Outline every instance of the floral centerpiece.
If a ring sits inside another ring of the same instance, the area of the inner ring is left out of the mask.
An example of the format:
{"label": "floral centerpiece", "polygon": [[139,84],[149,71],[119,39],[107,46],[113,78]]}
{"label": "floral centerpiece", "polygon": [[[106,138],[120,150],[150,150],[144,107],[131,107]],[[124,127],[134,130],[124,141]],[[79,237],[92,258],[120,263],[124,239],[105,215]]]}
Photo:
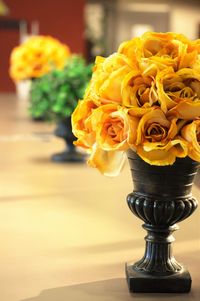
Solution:
{"label": "floral centerpiece", "polygon": [[79,55],[72,55],[68,58],[67,62],[62,70],[55,69],[41,77],[35,80],[32,84],[30,93],[31,97],[29,109],[31,116],[37,118],[42,117],[46,120],[51,121],[58,121],[65,120],[68,116],[69,118],[77,105],[78,99],[82,98],[87,85],[91,77],[92,71],[92,65],[86,63],[85,59]]}
{"label": "floral centerpiece", "polygon": [[10,74],[11,78],[15,81],[38,78],[49,72],[54,68],[61,69],[63,68],[70,53],[69,47],[56,39],[50,36],[45,36],[41,35],[39,36],[32,36],[22,44],[14,48],[11,53],[10,60]]}
{"label": "floral centerpiece", "polygon": [[32,117],[40,120],[41,116],[44,120],[57,122],[58,124],[55,134],[60,137],[65,139],[70,150],[70,159],[69,156],[69,152],[60,153],[53,156],[56,161],[71,161],[72,155],[74,160],[78,161],[83,160],[83,156],[78,154],[75,150],[73,142],[76,139],[72,133],[71,124],[71,115],[77,105],[78,99],[83,97],[87,85],[91,77],[92,69],[92,65],[86,63],[85,59],[79,55],[72,55],[68,58],[67,62],[62,70],[55,69],[48,73],[34,80],[31,86],[30,96],[30,103],[29,110]]}
{"label": "floral centerpiece", "polygon": [[126,150],[132,149],[145,161],[153,165],[170,165],[174,163],[177,157],[182,158],[188,156],[195,160],[200,162],[200,148],[199,144],[200,136],[200,54],[200,40],[191,41],[181,34],[169,33],[156,33],[148,32],[141,36],[121,44],[117,52],[106,58],[96,57],[96,63],[92,78],[83,100],[80,101],[73,115],[73,130],[78,139],[76,144],[85,148],[91,152],[89,164],[97,168],[103,173],[109,175],[117,175],[123,165]]}
{"label": "floral centerpiece", "polygon": [[143,229],[147,230],[145,254],[137,263],[126,264],[126,273],[129,289],[134,292],[164,292],[185,293],[190,291],[191,285],[191,278],[187,269],[177,262],[172,254],[171,245],[173,239],[172,232],[177,229],[176,223],[185,219],[193,213],[197,206],[197,202],[191,193],[192,184],[200,162],[200,40],[191,41],[181,34],[148,32],[143,35],[121,44],[117,52],[106,58],[96,57],[96,63],[90,84],[86,91],[83,99],[79,103],[72,116],[73,130],[78,139],[76,144],[85,148],[90,152],[89,164],[107,175],[117,175],[122,168],[126,152],[128,156],[134,187],[133,192],[128,195],[127,200],[130,209],[138,217],[144,221]]}

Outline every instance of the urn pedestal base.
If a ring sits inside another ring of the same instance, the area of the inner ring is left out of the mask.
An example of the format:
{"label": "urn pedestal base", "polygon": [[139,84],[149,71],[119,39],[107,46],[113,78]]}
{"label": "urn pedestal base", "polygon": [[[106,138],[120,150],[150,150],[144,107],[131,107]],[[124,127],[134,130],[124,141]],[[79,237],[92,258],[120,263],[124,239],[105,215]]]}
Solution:
{"label": "urn pedestal base", "polygon": [[129,289],[133,292],[148,293],[188,293],[191,288],[191,278],[189,272],[174,258],[171,245],[174,241],[173,232],[178,229],[177,223],[186,219],[194,212],[197,207],[197,200],[193,197],[191,192],[193,181],[200,163],[194,161],[187,157],[183,159],[178,158],[174,164],[169,166],[153,166],[146,163],[132,151],[128,151],[128,156],[133,180],[134,188],[133,192],[127,196],[127,202],[130,209],[134,215],[144,221],[143,227],[147,232],[145,239],[146,242],[144,255],[141,259],[133,264],[126,264],[126,275]]}
{"label": "urn pedestal base", "polygon": [[191,283],[192,281],[189,273],[183,266],[183,269],[178,273],[166,276],[160,276],[144,274],[135,270],[134,271],[133,264],[126,264],[125,271],[126,269],[126,276],[129,289],[131,292],[140,293],[189,293],[191,289]]}

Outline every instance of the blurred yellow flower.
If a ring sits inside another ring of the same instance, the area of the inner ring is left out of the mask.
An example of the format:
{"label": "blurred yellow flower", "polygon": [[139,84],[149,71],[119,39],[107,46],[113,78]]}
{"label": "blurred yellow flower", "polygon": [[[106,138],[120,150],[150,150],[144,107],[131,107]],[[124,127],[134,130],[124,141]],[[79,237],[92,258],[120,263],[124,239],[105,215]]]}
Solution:
{"label": "blurred yellow flower", "polygon": [[40,77],[50,71],[54,68],[62,69],[66,62],[67,57],[70,55],[70,51],[68,47],[60,42],[56,39],[49,36],[34,36],[29,38],[26,42],[17,47],[12,50],[10,58],[10,74],[11,78],[15,81]]}

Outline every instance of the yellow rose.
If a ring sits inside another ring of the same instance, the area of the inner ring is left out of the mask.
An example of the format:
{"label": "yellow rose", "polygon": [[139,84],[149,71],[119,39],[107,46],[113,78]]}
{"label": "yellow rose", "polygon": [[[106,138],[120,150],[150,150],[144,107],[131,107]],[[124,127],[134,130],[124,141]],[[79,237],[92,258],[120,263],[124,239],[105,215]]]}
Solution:
{"label": "yellow rose", "polygon": [[[171,68],[167,68],[157,74],[156,78],[156,82],[159,102],[163,111],[166,112],[170,109],[169,114],[172,115],[174,114],[176,117],[188,119],[187,113],[191,119],[200,115],[200,73],[193,69],[188,68],[184,68],[176,72]],[[185,112],[185,109],[188,104],[188,109],[194,106],[195,110]]]}
{"label": "yellow rose", "polygon": [[99,146],[104,150],[108,151],[119,150],[127,150],[130,144],[132,145],[136,139],[136,130],[138,122],[138,119],[128,115],[128,110],[118,105],[114,104],[108,104],[99,107],[93,112],[92,119],[92,126],[96,134],[96,141]]}
{"label": "yellow rose", "polygon": [[88,91],[88,96],[92,98],[98,105],[103,104],[112,103],[116,103],[121,104],[122,100],[121,90],[122,82],[127,73],[131,71],[133,66],[126,56],[117,53],[112,55],[105,59],[101,57],[97,57],[93,75],[90,83],[90,87]]}
{"label": "yellow rose", "polygon": [[79,100],[78,104],[71,117],[72,123],[72,127],[74,135],[79,139],[74,143],[78,146],[88,149],[92,148],[92,147],[95,142],[95,137],[96,135],[92,128],[91,121],[91,117],[93,112],[96,108],[96,106],[92,100],[89,99]]}
{"label": "yellow rose", "polygon": [[191,47],[191,43],[185,36],[172,33],[161,33],[147,32],[140,37],[126,42],[121,45],[118,50],[119,53],[124,54],[135,61],[137,61],[138,65],[143,72],[147,75],[155,75],[158,71],[162,70],[167,67],[172,66],[176,70],[185,67],[191,67],[194,63],[197,58],[197,51]]}
{"label": "yellow rose", "polygon": [[127,74],[122,83],[122,104],[126,107],[134,107],[131,111],[137,115],[142,115],[149,110],[149,109],[152,105],[158,101],[158,97],[155,85],[155,80],[151,77],[147,76],[143,76],[140,71],[132,71]]}
{"label": "yellow rose", "polygon": [[150,164],[155,165],[165,165],[174,164],[176,157],[185,157],[187,154],[187,146],[182,138],[177,136],[178,130],[176,122],[176,119],[168,120],[162,110],[158,108],[154,108],[149,112],[147,113],[140,119],[137,130],[136,149],[139,156],[145,161]]}
{"label": "yellow rose", "polygon": [[113,176],[118,175],[122,168],[124,163],[125,157],[125,152],[129,147],[130,145],[134,145],[136,138],[136,130],[138,122],[138,118],[133,118],[127,114],[127,110],[117,105],[113,104],[108,104],[102,106],[98,108],[93,112],[92,119],[92,127],[96,134],[96,142],[93,146],[93,148],[88,162],[90,166],[98,168],[100,172],[106,175]]}
{"label": "yellow rose", "polygon": [[187,125],[182,128],[181,133],[182,137],[188,142],[188,156],[194,160],[200,162],[200,120],[196,120],[191,123]]}
{"label": "yellow rose", "polygon": [[132,39],[121,43],[118,49],[118,53],[124,55],[130,59],[139,70],[138,56],[140,56],[141,46],[141,42],[140,38],[136,38],[138,37]]}
{"label": "yellow rose", "polygon": [[133,149],[148,164],[161,166],[173,164],[177,158],[183,158],[188,155],[195,160],[200,161],[200,39],[193,42],[182,35],[173,33],[158,33],[148,32],[140,37],[122,43],[117,52],[107,58],[97,57],[93,75],[89,86],[85,94],[85,99],[90,100],[94,107],[87,106],[83,113],[79,113],[74,123],[78,122],[78,143],[90,149],[91,153],[88,164],[98,168],[102,173],[109,175],[117,175],[122,167],[124,160],[124,154],[128,148]]}

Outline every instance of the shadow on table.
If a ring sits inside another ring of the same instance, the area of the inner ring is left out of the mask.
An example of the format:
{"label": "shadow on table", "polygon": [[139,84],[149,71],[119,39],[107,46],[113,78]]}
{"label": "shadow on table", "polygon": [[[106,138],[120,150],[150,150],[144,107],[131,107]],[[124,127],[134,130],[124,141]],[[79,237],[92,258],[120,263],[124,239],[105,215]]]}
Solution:
{"label": "shadow on table", "polygon": [[40,295],[36,297],[22,300],[20,301],[121,301],[125,301],[142,300],[140,301],[170,300],[184,301],[200,300],[200,293],[199,288],[193,289],[193,291],[188,294],[133,294],[129,293],[125,279],[121,278],[115,278],[117,279],[112,279],[95,282],[88,283],[69,286],[51,289],[46,290],[42,291]]}

